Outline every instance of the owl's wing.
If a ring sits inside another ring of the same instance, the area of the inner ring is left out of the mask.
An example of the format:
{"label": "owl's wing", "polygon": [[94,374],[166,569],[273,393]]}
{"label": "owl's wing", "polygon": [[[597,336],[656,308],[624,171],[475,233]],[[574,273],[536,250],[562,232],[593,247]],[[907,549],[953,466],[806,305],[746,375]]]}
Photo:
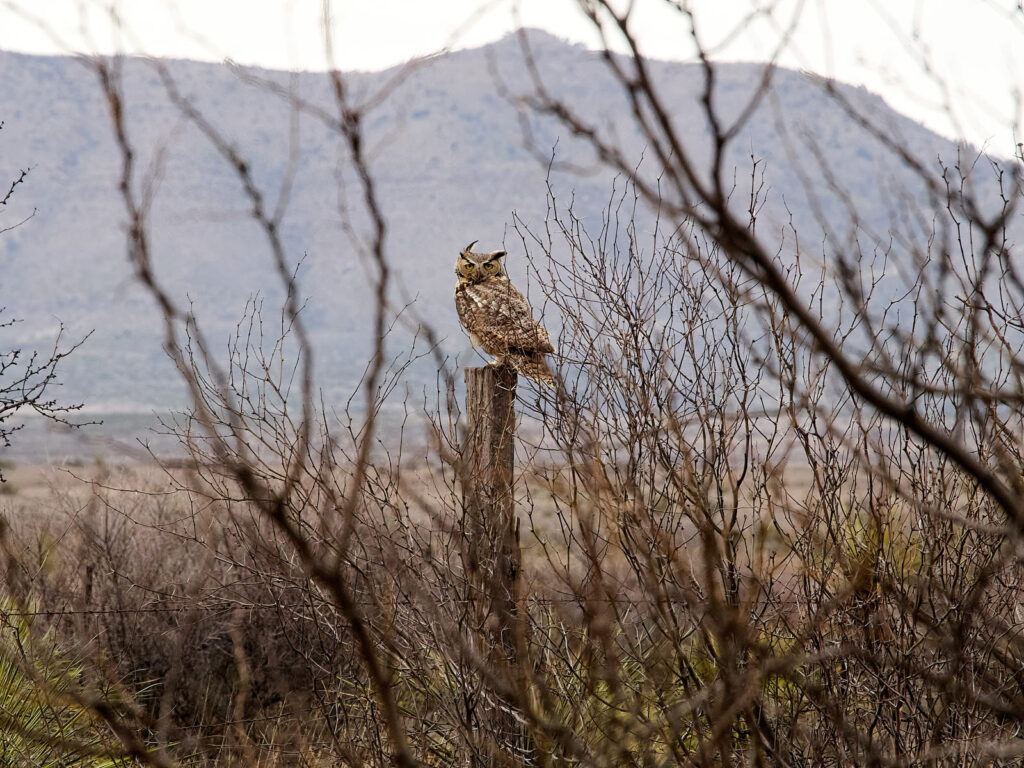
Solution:
{"label": "owl's wing", "polygon": [[462,307],[457,297],[457,308],[467,330],[477,335],[486,346],[513,351],[528,355],[534,352],[554,352],[548,332],[533,319],[531,309],[525,298],[510,282],[503,280],[495,280],[484,283],[466,286],[459,292],[462,296]]}
{"label": "owl's wing", "polygon": [[454,296],[457,313],[461,323],[465,329],[471,333],[475,333],[476,318],[475,303],[474,299],[467,295],[468,286],[460,286],[456,290]]}

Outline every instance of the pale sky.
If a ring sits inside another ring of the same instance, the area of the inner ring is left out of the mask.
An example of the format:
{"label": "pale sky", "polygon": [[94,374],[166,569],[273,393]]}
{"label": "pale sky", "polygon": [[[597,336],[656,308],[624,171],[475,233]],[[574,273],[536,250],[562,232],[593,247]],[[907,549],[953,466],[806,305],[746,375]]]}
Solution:
{"label": "pale sky", "polygon": [[[690,0],[702,38],[720,60],[763,60],[776,49],[783,31],[793,25],[792,37],[779,63],[862,85],[882,95],[892,106],[947,136],[965,138],[995,154],[1009,156],[1023,136],[1015,127],[1024,117],[1019,91],[1024,85],[1024,13],[1013,0]],[[226,59],[273,68],[323,69],[326,65],[323,25],[323,0],[0,0],[0,49],[37,53],[123,51],[215,61]],[[563,38],[593,46],[598,39],[574,0],[333,0],[334,59],[342,69],[381,69],[447,48],[472,47],[496,40],[520,25],[545,29]],[[657,58],[692,60],[695,50],[688,29],[667,0],[633,0],[632,26],[646,53]],[[756,8],[771,8],[745,24],[741,21]],[[124,21],[122,29],[111,22],[111,7]]]}

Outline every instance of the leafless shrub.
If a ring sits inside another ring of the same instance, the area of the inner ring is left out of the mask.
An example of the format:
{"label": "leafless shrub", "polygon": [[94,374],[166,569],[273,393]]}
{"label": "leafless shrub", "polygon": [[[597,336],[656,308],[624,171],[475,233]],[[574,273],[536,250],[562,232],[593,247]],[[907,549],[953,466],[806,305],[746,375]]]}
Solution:
{"label": "leafless shrub", "polygon": [[588,140],[622,178],[597,226],[550,190],[545,222],[514,222],[558,331],[560,381],[553,391],[519,388],[516,504],[522,559],[504,611],[493,610],[492,589],[502,576],[480,566],[480,528],[466,520],[467,439],[448,371],[439,363],[439,387],[425,405],[428,440],[382,431],[380,417],[413,355],[386,353],[391,305],[385,223],[362,145],[362,106],[351,103],[342,74],[332,73],[336,114],[322,115],[346,142],[365,208],[376,308],[361,401],[339,415],[317,401],[294,268],[246,162],[160,70],[170,97],[236,173],[287,295],[273,333],[266,333],[258,302],[249,307],[225,361],[210,348],[197,318],[160,285],[116,61],[94,61],[121,155],[131,263],[165,319],[166,342],[192,395],[191,410],[166,424],[189,458],[149,485],[93,477],[86,507],[71,507],[59,568],[12,559],[22,589],[48,607],[54,629],[100,650],[101,670],[133,694],[116,713],[83,696],[134,756],[151,764],[378,765],[991,765],[1021,757],[1023,654],[1020,605],[1022,286],[1008,233],[1022,191],[1019,164],[991,166],[1001,197],[997,211],[983,205],[968,165],[930,170],[845,104],[926,186],[931,206],[898,246],[869,252],[826,242],[820,262],[802,250],[792,226],[774,243],[759,225],[765,168],[753,159],[749,194],[738,193],[725,153],[765,91],[729,125],[714,111],[715,68],[704,54],[705,109],[713,153],[705,169],[680,141],[624,15],[601,2],[584,4],[595,24],[627,41],[629,57],[607,56],[651,150],[651,166],[639,166],[537,83],[533,105]]}
{"label": "leafless shrub", "polygon": [[[15,417],[30,412],[52,421],[72,426],[82,426],[85,422],[72,420],[75,412],[81,410],[82,404],[64,404],[52,391],[59,386],[57,370],[63,360],[88,339],[88,334],[79,341],[68,343],[65,338],[65,330],[62,323],[49,350],[36,350],[4,344],[0,353],[0,447],[10,447],[12,435],[24,426],[12,421]],[[5,213],[19,186],[25,183],[31,170],[27,168],[18,172],[0,198],[0,215]],[[0,331],[8,333],[19,321],[5,315],[8,307],[0,305]],[[36,214],[34,212],[12,224],[0,223],[0,235],[23,225]],[[1,472],[0,482],[5,482]],[[4,126],[0,120],[0,130]]]}

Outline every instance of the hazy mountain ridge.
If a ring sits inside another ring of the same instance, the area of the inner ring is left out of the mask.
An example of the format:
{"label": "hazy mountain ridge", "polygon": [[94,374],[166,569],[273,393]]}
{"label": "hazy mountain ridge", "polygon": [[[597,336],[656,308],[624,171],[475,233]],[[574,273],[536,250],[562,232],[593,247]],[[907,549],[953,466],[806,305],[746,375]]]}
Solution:
{"label": "hazy mountain ridge", "polygon": [[[96,332],[65,368],[66,394],[102,410],[142,410],[174,403],[183,393],[161,347],[162,337],[152,302],[131,277],[125,256],[123,208],[117,192],[120,164],[96,75],[72,58],[0,53],[0,121],[0,180],[24,166],[34,167],[0,222],[5,227],[37,208],[36,218],[0,237],[0,305],[23,320],[2,342],[47,342],[60,320],[74,337]],[[389,97],[364,117],[372,167],[389,224],[388,256],[403,287],[418,298],[416,311],[433,322],[453,354],[469,350],[451,305],[451,266],[457,249],[475,238],[488,249],[506,241],[513,278],[524,275],[516,235],[508,229],[513,211],[541,225],[545,211],[545,167],[525,146],[517,108],[500,94],[494,73],[511,95],[531,91],[519,42],[511,36],[487,47],[439,56],[413,69]],[[245,80],[270,80],[331,111],[330,89],[325,74],[276,72],[169,60],[165,64],[177,85],[246,156],[272,208],[292,158],[297,170],[281,232],[292,260],[304,259],[300,274],[321,382],[331,397],[347,392],[363,369],[371,295],[365,288],[364,266],[340,227],[338,170],[344,151],[331,129],[307,114],[298,118],[298,145],[290,146],[291,119],[285,100]],[[216,346],[224,347],[249,297],[259,293],[270,308],[281,295],[269,256],[233,172],[168,99],[152,66],[130,59],[124,65],[127,123],[142,174],[164,152],[150,220],[157,271],[181,300],[190,298]],[[764,212],[764,227],[781,227],[786,202],[804,242],[820,252],[822,233],[808,205],[800,171],[814,181],[823,215],[841,239],[848,212],[796,141],[805,132],[834,163],[864,225],[884,235],[900,212],[887,190],[903,188],[910,199],[921,192],[915,180],[894,167],[879,143],[852,124],[835,103],[798,72],[778,71],[773,89],[734,146],[739,189],[749,182],[750,154],[765,162],[773,202]],[[628,106],[598,55],[540,32],[528,36],[549,88],[594,123],[614,126],[622,144],[638,159],[645,148],[628,121]],[[709,133],[696,106],[703,83],[699,65],[658,62],[652,69],[689,147],[709,147]],[[925,162],[956,157],[956,146],[888,108],[881,99],[861,89],[843,88],[845,96],[875,115]],[[573,190],[577,212],[596,219],[608,200],[611,174],[601,172],[579,177],[556,172],[555,185],[567,198]],[[757,65],[721,64],[716,102],[726,116],[737,113],[761,78]],[[588,164],[593,155],[552,120],[530,119],[536,147],[557,147],[558,158]],[[350,92],[370,95],[397,74],[393,71],[349,75]],[[344,192],[355,190],[350,172],[341,173]]]}

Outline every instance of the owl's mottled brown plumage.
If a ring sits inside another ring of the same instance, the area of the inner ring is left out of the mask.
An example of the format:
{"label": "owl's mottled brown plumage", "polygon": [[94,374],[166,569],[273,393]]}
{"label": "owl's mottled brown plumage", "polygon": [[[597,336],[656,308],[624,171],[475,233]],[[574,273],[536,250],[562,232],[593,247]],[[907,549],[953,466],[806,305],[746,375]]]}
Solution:
{"label": "owl's mottled brown plumage", "polygon": [[508,365],[521,374],[548,385],[553,385],[554,378],[545,360],[545,355],[554,351],[547,331],[533,319],[531,309],[525,298],[511,283],[505,272],[502,261],[507,252],[501,250],[484,254],[471,252],[473,242],[458,255],[455,272],[459,279],[455,291],[455,302],[460,320],[474,344],[495,357],[498,364]]}

